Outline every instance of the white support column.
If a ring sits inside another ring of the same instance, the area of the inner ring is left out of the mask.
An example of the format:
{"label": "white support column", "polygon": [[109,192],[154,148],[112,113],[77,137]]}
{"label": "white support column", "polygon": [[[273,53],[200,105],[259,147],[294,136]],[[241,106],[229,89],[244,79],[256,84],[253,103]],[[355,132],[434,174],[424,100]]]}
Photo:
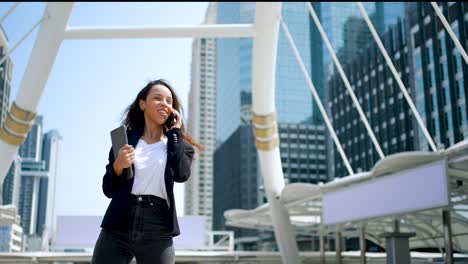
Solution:
{"label": "white support column", "polygon": [[24,141],[33,123],[39,101],[47,81],[56,56],[64,35],[68,20],[74,3],[72,2],[58,2],[56,3],[48,3],[45,11],[48,17],[40,26],[34,46],[15,101],[13,101],[10,111],[4,124],[0,129],[0,152],[3,156],[0,160],[0,186],[2,186],[8,169],[18,148]]}
{"label": "white support column", "polygon": [[325,232],[322,227],[320,230],[319,242],[320,248],[320,264],[326,264],[325,246]]}
{"label": "white support column", "polygon": [[256,35],[253,42],[252,99],[253,103],[252,107],[253,115],[252,119],[260,165],[271,213],[276,240],[279,248],[283,263],[300,263],[298,249],[295,237],[295,233],[291,224],[288,212],[281,199],[281,193],[285,185],[284,180],[279,149],[279,142],[275,112],[275,81],[277,46],[278,41],[279,21],[281,14],[281,2],[256,2],[256,20],[255,25]]}
{"label": "white support column", "polygon": [[359,229],[359,238],[360,252],[361,264],[367,264],[366,253],[367,248],[366,243],[365,224],[363,223],[361,223]]}
{"label": "white support column", "polygon": [[444,235],[444,239],[445,255],[444,260],[445,258],[445,263],[449,264],[453,264],[454,263],[453,256],[453,247],[452,234],[452,230],[450,218],[450,210],[445,208],[442,212],[443,231]]}
{"label": "white support column", "polygon": [[342,238],[342,234],[338,227],[335,233],[335,246],[336,258],[335,263],[338,264],[343,264],[342,255],[343,247]]}

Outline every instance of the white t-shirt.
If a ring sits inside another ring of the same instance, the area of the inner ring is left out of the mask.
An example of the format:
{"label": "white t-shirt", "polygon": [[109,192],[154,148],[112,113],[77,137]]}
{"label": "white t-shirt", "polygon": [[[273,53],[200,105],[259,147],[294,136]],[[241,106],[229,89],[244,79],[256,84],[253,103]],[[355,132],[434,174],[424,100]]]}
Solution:
{"label": "white t-shirt", "polygon": [[134,162],[135,174],[134,181],[131,193],[137,195],[154,195],[165,199],[168,201],[165,183],[165,170],[167,159],[167,138],[165,138],[153,144],[148,144],[140,138],[135,149],[135,158]]}

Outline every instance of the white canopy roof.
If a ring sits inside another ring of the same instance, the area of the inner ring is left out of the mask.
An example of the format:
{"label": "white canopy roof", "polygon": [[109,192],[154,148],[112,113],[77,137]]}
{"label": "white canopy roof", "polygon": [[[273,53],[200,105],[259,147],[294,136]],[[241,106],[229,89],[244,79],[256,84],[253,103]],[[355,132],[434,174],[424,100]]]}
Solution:
{"label": "white canopy roof", "polygon": [[[464,252],[468,251],[468,206],[467,202],[468,186],[468,139],[445,150],[437,152],[424,152],[420,151],[404,152],[388,156],[376,163],[373,170],[337,179],[324,184],[293,183],[286,185],[282,192],[282,199],[289,212],[291,221],[298,234],[311,235],[318,235],[321,229],[328,233],[334,232],[336,227],[326,227],[321,224],[322,209],[321,205],[323,194],[335,190],[348,187],[354,184],[370,181],[378,177],[386,177],[396,172],[441,160],[447,158],[448,170],[452,233],[454,249]],[[393,221],[397,216],[400,221],[400,232],[415,232],[416,236],[410,238],[410,249],[431,247],[442,248],[444,243],[443,238],[441,208],[428,210],[411,212],[401,215],[395,215],[362,221],[342,224],[338,227],[344,236],[351,237],[359,236],[359,225],[364,222],[366,229],[366,235],[368,239],[382,246],[385,244],[385,238],[378,236],[384,233],[393,231]],[[273,226],[268,203],[251,210],[241,210],[237,209],[227,210],[224,214],[226,221],[226,225],[238,227],[265,230],[273,230]]]}

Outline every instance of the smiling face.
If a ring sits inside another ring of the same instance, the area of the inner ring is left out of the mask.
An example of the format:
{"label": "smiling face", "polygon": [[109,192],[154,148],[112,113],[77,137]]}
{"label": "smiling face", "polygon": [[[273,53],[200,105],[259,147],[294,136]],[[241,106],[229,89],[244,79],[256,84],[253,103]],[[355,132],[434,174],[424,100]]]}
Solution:
{"label": "smiling face", "polygon": [[150,90],[145,100],[139,100],[140,109],[144,112],[145,119],[155,123],[159,125],[163,125],[172,111],[173,103],[173,97],[171,91],[165,86],[161,84],[155,84]]}

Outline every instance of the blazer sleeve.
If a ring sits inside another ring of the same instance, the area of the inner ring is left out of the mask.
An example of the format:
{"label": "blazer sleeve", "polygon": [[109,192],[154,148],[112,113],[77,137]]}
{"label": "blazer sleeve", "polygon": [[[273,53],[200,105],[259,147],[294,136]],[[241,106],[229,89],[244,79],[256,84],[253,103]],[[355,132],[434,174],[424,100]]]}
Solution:
{"label": "blazer sleeve", "polygon": [[168,158],[169,166],[173,169],[174,173],[174,182],[184,182],[188,180],[190,176],[191,172],[191,164],[193,159],[194,153],[194,148],[188,143],[184,140],[180,128],[173,128],[166,132],[168,139]]}
{"label": "blazer sleeve", "polygon": [[116,190],[125,183],[125,178],[123,175],[119,176],[116,175],[113,168],[113,164],[115,160],[112,148],[111,147],[109,154],[109,159],[108,157],[109,162],[106,166],[106,171],[103,177],[103,181],[102,186],[104,194],[109,198],[112,198]]}

